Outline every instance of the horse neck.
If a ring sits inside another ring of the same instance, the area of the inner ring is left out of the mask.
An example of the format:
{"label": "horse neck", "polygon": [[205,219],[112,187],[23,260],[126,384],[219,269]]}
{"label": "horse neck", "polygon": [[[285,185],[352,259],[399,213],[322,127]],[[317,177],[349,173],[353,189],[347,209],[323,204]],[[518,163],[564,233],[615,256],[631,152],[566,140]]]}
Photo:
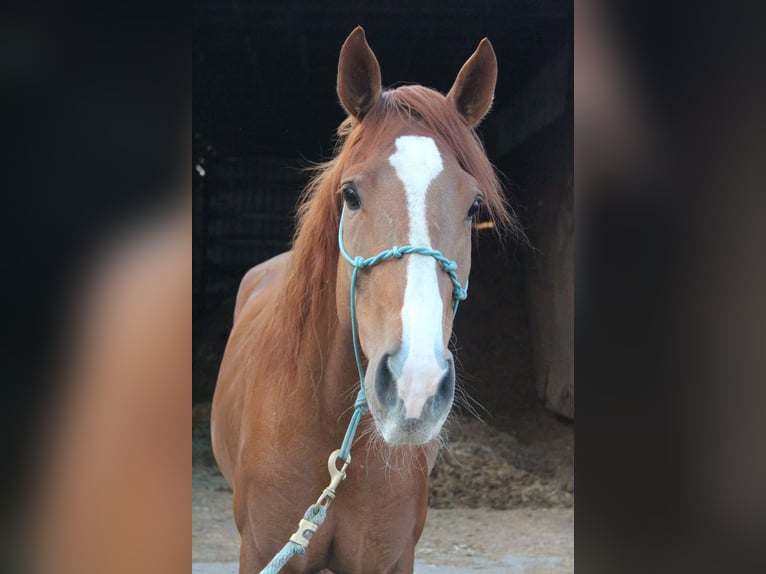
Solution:
{"label": "horse neck", "polygon": [[[323,299],[318,306],[315,317],[311,317],[311,325],[304,329],[300,343],[299,372],[295,382],[300,387],[295,394],[305,398],[318,418],[332,421],[332,426],[340,428],[339,417],[350,410],[355,398],[355,385],[358,377],[354,359],[350,320],[348,315],[349,295],[344,288],[338,293],[336,284],[337,262],[328,271],[323,280],[324,284],[333,286],[322,290]],[[343,311],[339,314],[337,304],[343,305]]]}

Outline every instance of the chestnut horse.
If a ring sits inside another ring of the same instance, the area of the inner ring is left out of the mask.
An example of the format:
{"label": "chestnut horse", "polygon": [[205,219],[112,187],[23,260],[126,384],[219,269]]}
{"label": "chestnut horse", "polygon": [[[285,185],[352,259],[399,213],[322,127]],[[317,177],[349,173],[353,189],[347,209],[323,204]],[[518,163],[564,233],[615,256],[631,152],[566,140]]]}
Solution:
{"label": "chestnut horse", "polygon": [[[491,106],[497,73],[496,55],[485,38],[460,71],[448,95],[417,85],[383,91],[379,65],[360,27],[348,36],[340,52],[337,90],[348,117],[340,127],[336,157],[319,167],[301,202],[293,249],[253,268],[244,277],[237,298],[234,323],[220,370],[212,410],[212,441],[217,464],[233,489],[234,518],[241,536],[240,573],[256,573],[282,548],[306,510],[327,483],[327,456],[341,445],[360,383],[354,358],[349,291],[353,268],[339,250],[339,226],[343,220],[342,241],[350,257],[369,257],[397,245],[425,246],[454,260],[458,282],[466,284],[470,268],[472,218],[481,209],[502,229],[518,225],[505,204],[497,177],[474,130]],[[355,301],[359,345],[367,366],[364,381],[371,417],[365,417],[353,448],[354,460],[322,527],[315,533],[305,554],[293,558],[284,569],[290,572],[413,572],[414,550],[426,520],[429,475],[438,452],[440,431],[453,403],[456,365],[448,348],[453,322],[453,284],[432,257],[414,253],[387,260],[358,272]]]}

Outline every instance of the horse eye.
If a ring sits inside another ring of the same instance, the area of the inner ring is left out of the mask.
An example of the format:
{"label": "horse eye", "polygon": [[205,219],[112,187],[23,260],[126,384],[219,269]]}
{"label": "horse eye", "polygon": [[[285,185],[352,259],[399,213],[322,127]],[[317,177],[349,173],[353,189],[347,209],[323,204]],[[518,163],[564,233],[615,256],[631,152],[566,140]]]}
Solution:
{"label": "horse eye", "polygon": [[345,186],[342,191],[344,199],[346,204],[350,210],[358,210],[361,206],[361,201],[358,195],[354,189],[349,186]]}
{"label": "horse eye", "polygon": [[481,199],[480,198],[476,198],[473,202],[471,206],[468,211],[467,218],[467,219],[471,219],[477,212],[479,208],[481,203]]}

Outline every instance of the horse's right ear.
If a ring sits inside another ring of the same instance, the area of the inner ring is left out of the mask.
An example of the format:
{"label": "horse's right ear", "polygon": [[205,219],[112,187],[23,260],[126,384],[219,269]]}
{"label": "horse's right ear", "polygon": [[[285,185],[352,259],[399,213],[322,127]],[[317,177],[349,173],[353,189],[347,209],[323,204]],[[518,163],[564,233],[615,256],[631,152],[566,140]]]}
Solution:
{"label": "horse's right ear", "polygon": [[364,30],[360,25],[351,32],[342,46],[339,59],[337,83],[337,89],[342,105],[348,114],[360,121],[379,99],[382,92],[381,72],[377,59],[367,43]]}

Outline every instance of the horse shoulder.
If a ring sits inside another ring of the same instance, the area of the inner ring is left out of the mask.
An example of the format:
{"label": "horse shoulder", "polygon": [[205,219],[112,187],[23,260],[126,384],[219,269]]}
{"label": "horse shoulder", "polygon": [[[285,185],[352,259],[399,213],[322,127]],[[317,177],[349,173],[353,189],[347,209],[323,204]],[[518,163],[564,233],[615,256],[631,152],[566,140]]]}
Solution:
{"label": "horse shoulder", "polygon": [[243,369],[243,355],[237,352],[250,332],[245,325],[254,320],[276,291],[279,282],[284,276],[290,256],[290,251],[278,255],[250,269],[241,280],[235,303],[234,322],[219,371],[212,403],[211,422],[211,437],[214,455],[222,474],[232,486],[237,459],[241,444],[241,427],[243,402],[247,387],[242,385],[239,375]]}
{"label": "horse shoulder", "polygon": [[280,254],[251,268],[244,276],[240,283],[239,289],[236,298],[234,316],[235,323],[246,305],[255,298],[255,296],[273,286],[283,277],[291,256],[292,252],[288,251]]}

